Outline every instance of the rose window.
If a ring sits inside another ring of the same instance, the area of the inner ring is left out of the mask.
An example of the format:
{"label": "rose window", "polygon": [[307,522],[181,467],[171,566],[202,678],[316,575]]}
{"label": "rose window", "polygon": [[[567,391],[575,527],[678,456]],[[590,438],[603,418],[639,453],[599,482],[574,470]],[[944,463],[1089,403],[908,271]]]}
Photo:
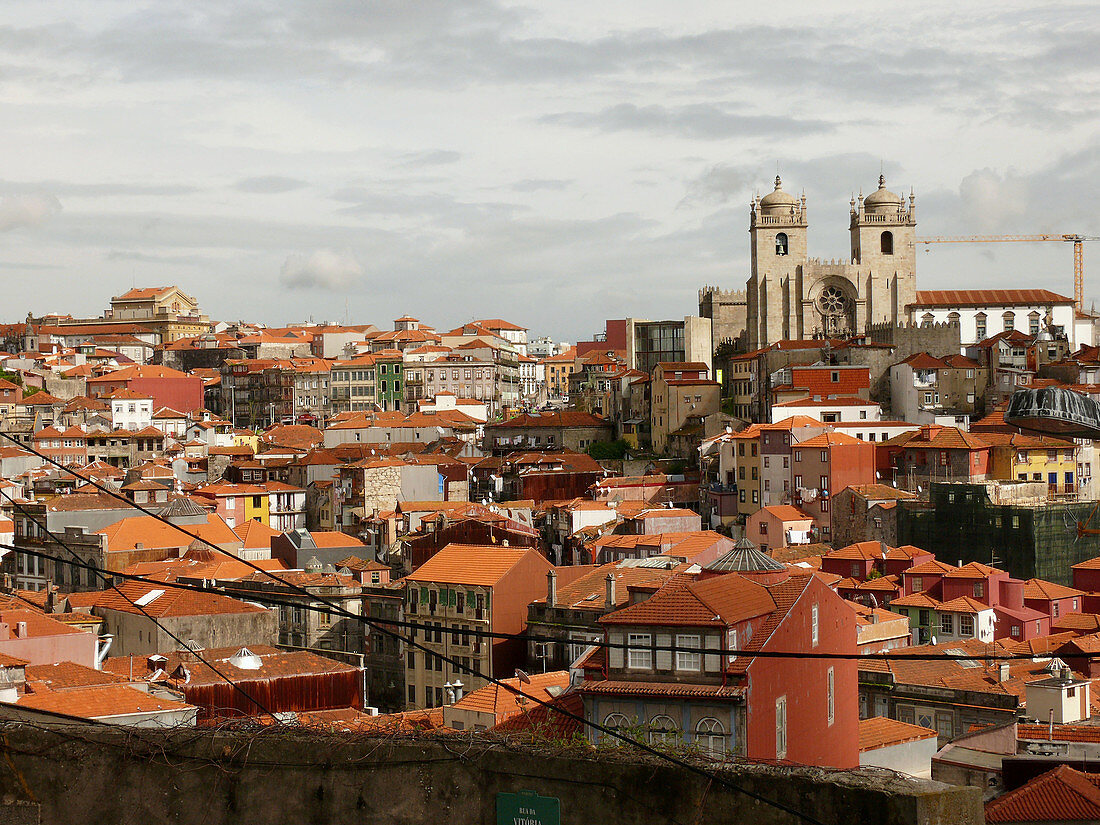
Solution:
{"label": "rose window", "polygon": [[823,315],[831,317],[839,316],[845,314],[848,304],[848,300],[841,289],[835,286],[827,286],[822,291],[817,300],[817,305],[819,310]]}

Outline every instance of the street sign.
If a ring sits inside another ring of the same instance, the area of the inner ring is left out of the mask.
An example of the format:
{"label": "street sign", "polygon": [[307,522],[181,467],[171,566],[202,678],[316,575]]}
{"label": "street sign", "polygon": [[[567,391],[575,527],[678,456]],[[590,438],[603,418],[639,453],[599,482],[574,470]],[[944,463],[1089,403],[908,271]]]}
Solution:
{"label": "street sign", "polygon": [[497,825],[560,825],[560,802],[558,798],[540,796],[531,791],[521,791],[517,793],[498,793],[497,798]]}

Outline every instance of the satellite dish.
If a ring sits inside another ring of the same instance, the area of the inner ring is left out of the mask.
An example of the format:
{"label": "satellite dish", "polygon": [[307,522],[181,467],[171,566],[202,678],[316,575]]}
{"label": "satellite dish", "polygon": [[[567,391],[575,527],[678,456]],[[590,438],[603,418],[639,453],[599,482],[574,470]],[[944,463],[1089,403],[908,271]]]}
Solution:
{"label": "satellite dish", "polygon": [[515,671],[515,676],[519,679],[521,683],[530,684],[531,680],[528,674],[522,670],[517,668]]}
{"label": "satellite dish", "polygon": [[917,485],[918,493],[922,493],[923,491],[923,489],[921,485]]}
{"label": "satellite dish", "polygon": [[931,637],[931,644],[934,645],[938,644],[937,636],[933,635]]}
{"label": "satellite dish", "polygon": [[897,488],[897,480],[895,479],[892,483],[894,488]]}

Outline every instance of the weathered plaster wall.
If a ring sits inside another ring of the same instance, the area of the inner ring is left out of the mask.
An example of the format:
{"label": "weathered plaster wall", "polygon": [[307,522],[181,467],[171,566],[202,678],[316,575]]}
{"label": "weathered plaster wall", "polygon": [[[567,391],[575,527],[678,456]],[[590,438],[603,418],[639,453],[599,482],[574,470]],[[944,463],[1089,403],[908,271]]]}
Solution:
{"label": "weathered plaster wall", "polygon": [[[315,733],[289,728],[231,732],[163,732],[94,725],[55,727],[16,722],[0,725],[0,793],[6,802],[30,799],[40,805],[43,825],[95,822],[135,825],[166,822],[219,824],[347,823],[481,825],[494,822],[496,793],[529,790],[561,799],[561,825],[638,825],[656,823],[787,825],[797,819],[681,768],[614,752],[588,758],[465,736],[407,738]],[[724,772],[732,782],[806,811],[823,823],[871,822],[886,825],[979,825],[984,822],[979,790],[897,778],[881,772],[863,774],[739,765]]]}

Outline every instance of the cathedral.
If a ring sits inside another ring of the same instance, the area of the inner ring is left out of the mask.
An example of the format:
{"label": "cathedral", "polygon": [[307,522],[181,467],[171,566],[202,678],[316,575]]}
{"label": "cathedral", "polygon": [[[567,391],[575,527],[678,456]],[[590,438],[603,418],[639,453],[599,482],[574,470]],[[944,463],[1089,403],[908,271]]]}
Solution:
{"label": "cathedral", "polygon": [[763,197],[753,197],[750,206],[751,273],[744,293],[705,288],[700,294],[700,313],[714,320],[716,341],[743,336],[750,351],[780,340],[822,337],[843,337],[863,333],[872,323],[903,323],[907,317],[907,306],[915,301],[915,198],[911,193],[907,199],[887,190],[884,176],[880,176],[877,190],[865,197],[861,194],[850,202],[851,260],[825,261],[807,256],[808,213],[805,196],[796,197],[785,191],[777,175],[774,191]]}

